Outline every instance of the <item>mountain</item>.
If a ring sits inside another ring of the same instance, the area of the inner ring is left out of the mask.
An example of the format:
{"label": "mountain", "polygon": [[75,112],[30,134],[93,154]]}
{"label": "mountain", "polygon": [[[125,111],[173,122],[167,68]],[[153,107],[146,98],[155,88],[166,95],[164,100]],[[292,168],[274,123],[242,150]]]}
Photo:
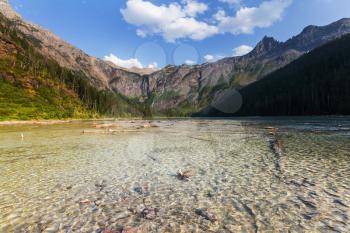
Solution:
{"label": "mountain", "polygon": [[143,109],[138,103],[119,95],[108,89],[100,89],[96,87],[89,77],[82,72],[69,69],[62,66],[55,60],[47,57],[42,54],[39,46],[37,40],[19,30],[14,22],[7,19],[4,15],[0,14],[0,120],[7,120],[50,119],[73,118],[88,118],[106,116],[142,116]]}
{"label": "mountain", "polygon": [[285,42],[279,42],[270,37],[264,37],[250,53],[244,56],[225,58],[216,62],[190,66],[186,65],[178,66],[170,65],[160,70],[128,69],[119,67],[111,63],[88,55],[79,49],[64,41],[52,33],[34,24],[25,21],[12,9],[7,0],[0,0],[0,11],[11,23],[11,29],[25,35],[26,40],[30,42],[31,47],[43,57],[55,62],[62,68],[83,76],[83,80],[97,91],[104,92],[117,97],[118,101],[123,100],[124,109],[109,111],[108,114],[124,111],[126,109],[139,109],[128,113],[132,115],[136,112],[152,116],[188,116],[205,108],[232,88],[240,89],[260,79],[297,59],[306,53],[324,44],[350,32],[350,19],[343,19],[332,24],[320,27],[316,26],[308,26],[298,35]]}
{"label": "mountain", "polygon": [[[114,86],[129,86],[128,90],[124,89],[122,94],[132,97],[136,96],[140,97],[143,95],[136,83],[140,84],[142,81],[142,75],[117,66],[105,61],[88,55],[81,50],[64,41],[49,31],[37,25],[24,21],[12,8],[7,0],[0,0],[0,12],[4,14],[8,19],[12,21],[15,27],[20,31],[29,37],[33,38],[41,54],[59,63],[62,67],[84,73],[89,78],[89,82],[99,89],[101,90],[112,89],[109,84],[110,81],[116,82],[115,78],[118,77],[118,84]],[[137,70],[139,71],[143,72],[143,70]]]}
{"label": "mountain", "polygon": [[225,99],[222,99],[220,108],[211,107],[197,115],[204,116],[248,116],[305,115],[350,115],[350,34],[341,37],[311,51],[290,64],[268,75],[264,78],[243,88],[240,90],[242,105],[237,112],[224,110],[230,108],[231,103],[238,100],[237,96],[232,95]]}
{"label": "mountain", "polygon": [[189,113],[204,108],[212,103],[212,101],[220,97],[225,90],[234,88],[239,89],[262,78],[272,72],[286,65],[295,60],[304,54],[324,44],[350,32],[350,19],[343,19],[334,23],[322,27],[314,26],[307,27],[298,35],[285,42],[279,42],[270,37],[264,37],[257,45],[252,52],[244,56],[239,57],[225,58],[217,62],[194,66],[188,66],[184,65],[179,67],[171,66],[154,73],[150,77],[154,86],[151,85],[151,91],[156,97],[153,102],[154,111],[169,111],[169,109],[174,109],[169,113],[184,112]]}

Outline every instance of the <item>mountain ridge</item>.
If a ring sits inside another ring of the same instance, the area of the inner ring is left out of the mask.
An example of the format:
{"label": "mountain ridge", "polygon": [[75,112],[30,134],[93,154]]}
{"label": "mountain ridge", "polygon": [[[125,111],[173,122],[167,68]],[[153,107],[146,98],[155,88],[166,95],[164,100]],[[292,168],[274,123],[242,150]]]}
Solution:
{"label": "mountain ridge", "polygon": [[[211,106],[194,115],[195,116],[210,117],[255,116],[294,116],[317,115],[350,115],[350,108],[349,104],[350,98],[350,34],[348,34],[327,43],[303,55],[303,56],[282,68],[268,75],[264,78],[241,89],[239,98],[233,95],[226,95],[230,98],[222,98],[220,106]],[[234,101],[238,102],[242,99],[242,104],[239,109],[232,109],[230,103]]]}
{"label": "mountain ridge", "polygon": [[109,90],[100,90],[89,81],[90,79],[82,72],[69,69],[63,67],[54,60],[43,55],[39,51],[36,41],[31,37],[18,30],[14,23],[0,13],[0,120],[20,120],[43,119],[89,118],[119,116],[142,116],[144,108],[134,101]]}
{"label": "mountain ridge", "polygon": [[[69,69],[82,72],[88,76],[91,84],[95,85],[98,89],[105,90],[112,90],[109,85],[109,83],[114,77],[112,76],[128,77],[131,79],[140,79],[142,75],[134,71],[131,71],[125,68],[119,67],[108,62],[87,54],[80,49],[63,40],[55,34],[40,26],[23,20],[19,14],[13,10],[8,0],[0,0],[0,11],[10,20],[14,21],[18,29],[22,32],[34,38],[38,43],[38,47],[41,53],[46,56],[57,61],[62,66]],[[126,91],[122,94],[132,97],[137,96],[142,96],[141,91],[136,88],[131,88],[131,91]],[[133,84],[133,80],[124,79],[121,80],[121,85],[125,87],[126,83]]]}
{"label": "mountain ridge", "polygon": [[7,0],[0,0],[0,11],[13,21],[19,30],[32,38],[38,49],[42,54],[56,61],[63,67],[84,73],[90,83],[100,90],[107,90],[134,100],[149,107],[150,115],[188,116],[211,104],[213,100],[219,96],[228,89],[239,89],[260,79],[295,60],[311,50],[350,32],[350,19],[345,18],[324,26],[307,26],[297,35],[284,42],[280,42],[272,37],[265,36],[250,53],[239,57],[228,57],[212,63],[206,63],[192,66],[184,65],[179,66],[169,65],[157,71],[146,73],[135,70],[124,69],[108,62],[88,55],[81,50],[64,41],[54,34],[34,24],[25,22],[11,7]]}
{"label": "mountain ridge", "polygon": [[[333,23],[323,26],[305,28],[300,34],[284,42],[279,42],[271,37],[264,37],[250,53],[240,57],[232,57],[224,58],[216,62],[193,66],[189,67],[185,65],[177,67],[172,67],[172,73],[166,68],[152,74],[159,84],[154,90],[160,96],[171,93],[177,97],[167,103],[163,100],[154,102],[155,110],[170,108],[176,108],[182,105],[186,105],[187,111],[196,110],[203,108],[210,103],[226,89],[234,88],[239,89],[290,63],[309,51],[341,36],[350,33],[350,19],[342,19]],[[178,82],[179,78],[184,81]]]}

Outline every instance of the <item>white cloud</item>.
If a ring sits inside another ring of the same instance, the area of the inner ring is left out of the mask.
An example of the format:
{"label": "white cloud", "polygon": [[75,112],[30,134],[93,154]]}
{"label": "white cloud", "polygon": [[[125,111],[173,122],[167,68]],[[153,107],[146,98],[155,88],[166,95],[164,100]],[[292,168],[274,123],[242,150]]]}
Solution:
{"label": "white cloud", "polygon": [[[253,47],[251,47],[247,45],[242,45],[233,49],[233,53],[232,56],[242,56],[246,54],[247,54],[253,50]],[[225,58],[225,56],[220,55],[208,54],[203,57],[205,61],[205,62],[212,63],[210,62],[215,62],[221,59]]]}
{"label": "white cloud", "polygon": [[159,6],[155,5],[149,1],[141,0],[128,0],[126,4],[126,8],[121,10],[122,15],[127,22],[138,27],[137,32],[138,35],[144,37],[148,35],[158,34],[163,36],[168,42],[173,42],[178,39],[183,38],[189,38],[195,40],[201,40],[218,33],[217,27],[208,24],[202,21],[199,21],[194,17],[198,14],[204,13],[208,8],[206,4],[198,2],[194,0],[185,0],[183,6],[177,3],[171,3],[167,5],[161,5]]}
{"label": "white cloud", "polygon": [[124,60],[120,58],[113,54],[108,55],[110,56],[105,56],[104,59],[113,63],[118,66],[126,68],[132,68],[134,67],[139,68],[143,68],[143,66],[139,60],[135,58],[128,59]]}
{"label": "white cloud", "polygon": [[214,56],[209,54],[207,55],[205,55],[204,58],[205,60],[209,62],[209,61],[213,61],[214,60]]}
{"label": "white cloud", "polygon": [[233,49],[233,56],[242,56],[247,54],[253,50],[253,47],[246,45],[242,45]]}
{"label": "white cloud", "polygon": [[163,36],[166,40],[170,42],[174,42],[176,39],[185,38],[190,38],[194,40],[202,40],[213,35],[217,34],[218,32],[217,28],[213,26],[209,26],[208,24],[204,22],[200,22],[193,18],[181,18],[171,23],[164,28],[163,32]]}
{"label": "white cloud", "polygon": [[217,55],[208,54],[204,56],[204,60],[207,62],[215,62],[223,58],[224,58],[224,56],[218,55]]}
{"label": "white cloud", "polygon": [[137,29],[136,34],[141,37],[144,38],[147,36],[147,33],[140,29]]}
{"label": "white cloud", "polygon": [[[125,60],[120,58],[117,56],[113,54],[108,55],[110,56],[105,56],[104,59],[105,60],[113,63],[118,66],[129,69],[132,68],[140,68],[140,69],[144,68],[144,67],[140,61],[136,58],[125,59]],[[158,68],[158,64],[157,62],[153,62],[147,66],[149,68],[156,69]]]}
{"label": "white cloud", "polygon": [[196,14],[201,14],[207,11],[208,10],[208,6],[206,4],[198,2],[194,0],[185,0],[184,3],[186,4],[184,8],[185,12],[188,16],[194,17],[198,15]]}
{"label": "white cloud", "polygon": [[270,26],[275,22],[281,19],[283,13],[287,7],[291,4],[293,0],[269,0],[263,1],[258,7],[241,7],[239,4],[241,0],[219,0],[222,2],[239,5],[239,8],[235,14],[231,16],[226,14],[225,10],[220,10],[212,17],[216,20],[211,23],[206,22],[198,17],[208,10],[208,5],[197,0],[183,0],[179,3],[174,2],[168,4],[156,5],[148,0],[127,0],[125,9],[121,9],[121,13],[125,21],[130,24],[137,26],[136,32],[138,36],[145,37],[151,35],[161,35],[167,42],[174,42],[179,39],[189,38],[193,40],[201,40],[220,33],[243,34],[253,33],[255,28],[265,28]]}
{"label": "white cloud", "polygon": [[158,63],[156,62],[154,62],[150,64],[149,63],[148,68],[153,69],[158,69]]}
{"label": "white cloud", "polygon": [[191,60],[186,60],[184,63],[187,65],[194,65],[197,63],[195,61]]}
{"label": "white cloud", "polygon": [[270,0],[262,2],[259,7],[243,7],[238,10],[234,16],[227,16],[225,11],[221,10],[216,13],[214,17],[218,22],[218,28],[221,33],[244,34],[248,34],[253,33],[255,28],[264,28],[269,27],[275,22],[281,19],[282,15],[287,7],[292,3],[292,0]]}

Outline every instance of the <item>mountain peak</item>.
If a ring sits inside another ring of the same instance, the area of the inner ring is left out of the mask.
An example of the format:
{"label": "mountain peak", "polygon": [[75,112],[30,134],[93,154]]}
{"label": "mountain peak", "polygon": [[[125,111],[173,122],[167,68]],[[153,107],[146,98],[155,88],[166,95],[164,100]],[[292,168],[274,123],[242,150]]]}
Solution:
{"label": "mountain peak", "polygon": [[350,18],[343,18],[339,20],[335,23],[339,22],[338,23],[346,24],[350,24]]}
{"label": "mountain peak", "polygon": [[313,31],[318,29],[318,26],[314,25],[310,25],[306,27],[305,27],[302,32],[303,33],[309,33]]}
{"label": "mountain peak", "polygon": [[19,19],[21,18],[19,14],[13,10],[13,9],[10,4],[8,0],[0,0],[0,12],[6,17],[10,19]]}
{"label": "mountain peak", "polygon": [[250,53],[254,56],[259,56],[264,55],[272,50],[276,48],[280,45],[280,41],[279,43],[275,38],[271,37],[265,36],[256,46],[252,52]]}
{"label": "mountain peak", "polygon": [[350,26],[350,18],[343,18],[327,26],[331,27],[340,28],[338,29],[349,28]]}

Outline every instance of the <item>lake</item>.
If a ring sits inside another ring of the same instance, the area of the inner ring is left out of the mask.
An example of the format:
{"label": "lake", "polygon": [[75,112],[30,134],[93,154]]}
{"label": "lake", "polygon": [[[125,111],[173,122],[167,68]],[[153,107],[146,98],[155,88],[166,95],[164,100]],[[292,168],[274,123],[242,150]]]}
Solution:
{"label": "lake", "polygon": [[[48,125],[29,124],[23,125],[0,125],[0,232],[194,232],[350,232],[350,118],[340,117],[294,118],[198,119],[154,120],[151,127],[141,127],[145,121],[77,121]],[[120,124],[129,130],[110,130]],[[179,173],[185,173],[189,176],[181,177]]]}

